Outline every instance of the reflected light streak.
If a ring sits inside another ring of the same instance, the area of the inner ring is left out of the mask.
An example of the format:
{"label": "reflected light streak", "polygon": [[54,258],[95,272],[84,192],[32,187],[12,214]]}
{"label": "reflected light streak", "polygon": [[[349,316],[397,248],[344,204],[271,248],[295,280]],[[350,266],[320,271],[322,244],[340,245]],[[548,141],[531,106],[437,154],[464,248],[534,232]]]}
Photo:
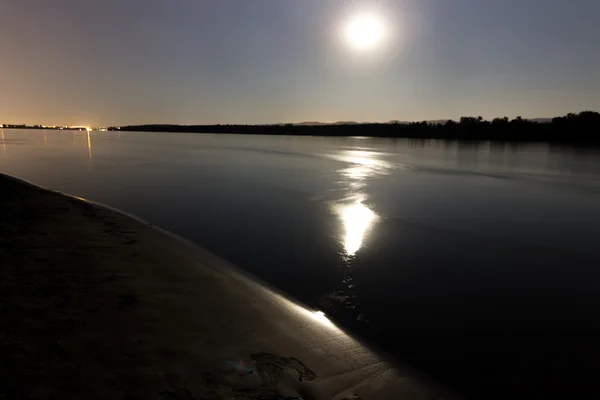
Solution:
{"label": "reflected light streak", "polygon": [[92,157],[92,152],[91,141],[90,130],[87,130],[87,138],[88,152],[89,158],[91,161]]}
{"label": "reflected light streak", "polygon": [[381,156],[381,153],[369,151],[357,150],[350,151],[346,151],[341,154],[328,155],[332,159],[351,164],[348,167],[340,171],[343,176],[349,179],[361,181],[376,175],[384,175],[388,173],[393,169],[393,165],[383,160],[378,159],[377,157]]}
{"label": "reflected light streak", "polygon": [[44,148],[47,149],[47,133],[45,129],[44,132]]}
{"label": "reflected light streak", "polygon": [[369,167],[362,165],[354,165],[341,171],[344,176],[350,179],[359,180],[364,180],[372,175],[372,171]]}
{"label": "reflected light streak", "polygon": [[366,236],[379,217],[376,213],[363,204],[361,200],[358,200],[351,204],[340,204],[336,205],[336,211],[340,218],[344,228],[343,243],[345,251],[348,256],[354,256],[361,247]]}
{"label": "reflected light streak", "polygon": [[350,341],[352,339],[348,336],[327,317],[323,311],[317,310],[311,310],[291,300],[280,294],[274,292],[258,283],[253,282],[254,285],[278,303],[283,308],[287,311],[298,316],[301,323],[304,325],[305,323],[312,328],[324,328],[325,332],[329,335],[333,334],[343,336]]}
{"label": "reflected light streak", "polygon": [[3,153],[6,154],[6,144],[4,132],[3,128],[0,128],[1,137],[2,139]]}
{"label": "reflected light streak", "polygon": [[308,310],[304,310],[308,312],[309,312],[310,317],[323,325],[327,326],[334,327],[334,325],[332,321],[326,316],[324,312],[320,311],[317,311],[311,312]]}
{"label": "reflected light streak", "polygon": [[283,303],[291,310],[304,317],[303,319],[316,322],[316,326],[321,326],[334,333],[340,334],[342,331],[321,311],[316,311],[310,310],[287,299],[281,296],[280,301]]}
{"label": "reflected light streak", "polygon": [[350,193],[348,197],[341,202],[333,204],[333,210],[341,220],[344,230],[342,241],[346,255],[350,257],[354,256],[362,246],[365,238],[379,217],[376,213],[364,204],[367,195],[359,192],[367,185],[369,180],[377,176],[387,175],[394,169],[394,165],[380,158],[383,153],[361,149],[344,151],[338,154],[331,154],[327,157],[349,164],[337,172],[344,178],[342,182]]}

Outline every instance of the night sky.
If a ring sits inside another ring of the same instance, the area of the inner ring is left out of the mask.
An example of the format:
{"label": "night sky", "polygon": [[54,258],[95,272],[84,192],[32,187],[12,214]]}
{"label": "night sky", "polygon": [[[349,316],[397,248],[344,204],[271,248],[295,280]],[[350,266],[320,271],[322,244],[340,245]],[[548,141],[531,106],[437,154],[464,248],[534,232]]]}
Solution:
{"label": "night sky", "polygon": [[[462,115],[548,117],[600,107],[600,0],[386,0],[45,0],[0,0],[0,123],[115,125],[146,123],[265,123],[315,121],[378,121],[458,118]],[[386,37],[375,48],[360,51],[348,44],[339,32],[348,17],[367,12],[382,18]]]}

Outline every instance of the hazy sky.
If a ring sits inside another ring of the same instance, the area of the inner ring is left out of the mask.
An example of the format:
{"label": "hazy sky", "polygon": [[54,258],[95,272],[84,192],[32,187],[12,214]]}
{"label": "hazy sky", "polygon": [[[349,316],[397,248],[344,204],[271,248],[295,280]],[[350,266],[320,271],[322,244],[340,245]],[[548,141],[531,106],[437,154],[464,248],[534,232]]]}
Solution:
{"label": "hazy sky", "polygon": [[[454,118],[464,115],[544,117],[600,107],[600,0],[245,0],[0,0],[0,123],[20,123],[112,125],[143,123],[258,123],[353,120],[360,121],[412,120]],[[340,27],[348,16],[368,12],[380,15],[385,22],[386,39],[375,50],[357,51],[340,38]]]}

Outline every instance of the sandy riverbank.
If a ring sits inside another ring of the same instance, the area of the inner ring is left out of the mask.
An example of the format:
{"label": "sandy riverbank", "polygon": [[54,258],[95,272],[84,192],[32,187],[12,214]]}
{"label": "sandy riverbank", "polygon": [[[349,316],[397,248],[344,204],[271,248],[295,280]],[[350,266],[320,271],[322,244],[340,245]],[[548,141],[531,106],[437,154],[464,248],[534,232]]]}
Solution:
{"label": "sandy riverbank", "polygon": [[128,216],[78,199],[42,189],[0,174],[0,398],[179,399],[451,399],[430,382],[407,369],[389,364],[334,326],[323,316],[303,308],[221,264],[217,258]]}

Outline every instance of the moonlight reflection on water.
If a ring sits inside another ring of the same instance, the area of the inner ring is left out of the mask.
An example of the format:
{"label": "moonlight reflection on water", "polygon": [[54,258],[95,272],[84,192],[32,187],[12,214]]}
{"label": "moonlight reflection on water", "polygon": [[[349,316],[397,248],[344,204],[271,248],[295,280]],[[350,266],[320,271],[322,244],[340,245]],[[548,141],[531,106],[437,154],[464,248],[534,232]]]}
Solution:
{"label": "moonlight reflection on water", "polygon": [[374,179],[378,176],[387,175],[393,169],[393,165],[383,160],[380,152],[369,151],[361,149],[345,151],[341,153],[330,155],[329,157],[348,164],[337,172],[341,178],[342,190],[347,192],[346,200],[333,204],[333,211],[341,221],[343,229],[341,240],[346,256],[354,256],[363,245],[364,240],[379,218],[376,212],[371,209],[366,203],[367,197],[363,190],[370,180]]}
{"label": "moonlight reflection on water", "polygon": [[354,256],[358,250],[362,247],[363,240],[378,218],[377,214],[367,207],[359,199],[355,202],[350,204],[338,205],[336,210],[342,222],[344,228],[343,243],[345,252],[349,256]]}

